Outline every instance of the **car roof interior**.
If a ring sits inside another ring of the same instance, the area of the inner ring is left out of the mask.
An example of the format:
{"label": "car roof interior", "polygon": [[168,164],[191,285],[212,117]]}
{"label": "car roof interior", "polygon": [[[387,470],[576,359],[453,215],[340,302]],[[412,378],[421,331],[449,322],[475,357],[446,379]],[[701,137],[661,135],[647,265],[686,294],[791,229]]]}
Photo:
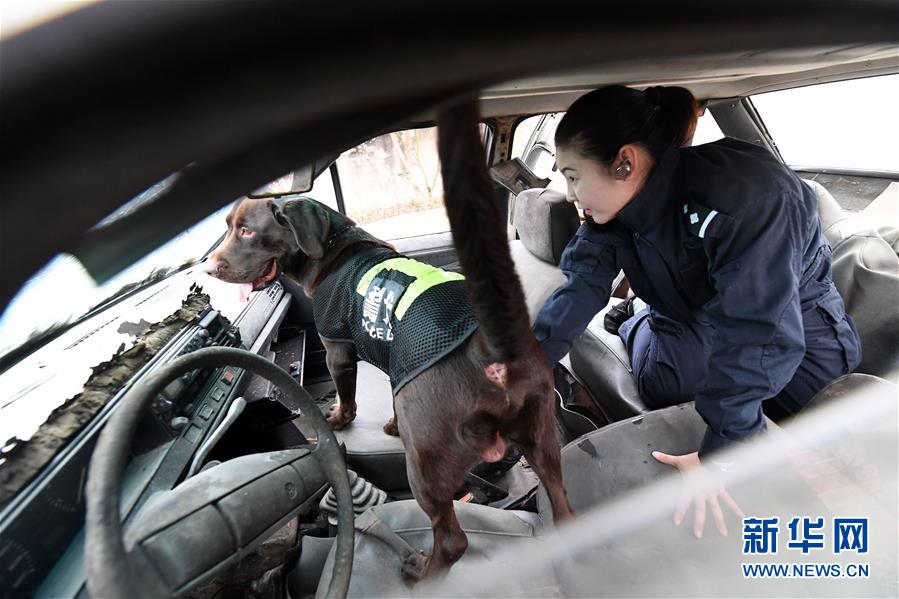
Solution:
{"label": "car roof interior", "polygon": [[[98,3],[2,41],[4,95],[0,99],[4,133],[3,231],[7,246],[18,249],[2,262],[2,306],[29,276],[56,254],[79,247],[79,257],[106,256],[105,271],[116,271],[240,195],[302,165],[349,148],[381,132],[432,120],[441,106],[479,92],[485,117],[563,111],[577,96],[604,84],[685,85],[700,99],[733,97],[820,82],[896,72],[897,3],[867,0],[850,3],[823,1],[696,2],[688,4],[636,0],[625,5],[560,1],[553,3],[501,0],[487,4],[466,0],[443,6],[400,0],[389,9],[366,4],[349,11],[337,4],[253,3]],[[95,224],[154,183],[180,170],[181,176],[166,194],[124,219],[84,236]]]}
{"label": "car roof interior", "polygon": [[619,84],[643,88],[655,85],[687,87],[700,100],[741,97],[813,84],[894,73],[897,69],[896,48],[893,44],[849,44],[845,46],[784,51],[778,49],[746,53],[726,53],[701,57],[678,57],[648,62],[620,62],[612,64],[602,64],[571,71],[518,79],[492,86],[481,92],[482,113],[486,116],[499,116],[563,111],[581,95],[604,85]]}

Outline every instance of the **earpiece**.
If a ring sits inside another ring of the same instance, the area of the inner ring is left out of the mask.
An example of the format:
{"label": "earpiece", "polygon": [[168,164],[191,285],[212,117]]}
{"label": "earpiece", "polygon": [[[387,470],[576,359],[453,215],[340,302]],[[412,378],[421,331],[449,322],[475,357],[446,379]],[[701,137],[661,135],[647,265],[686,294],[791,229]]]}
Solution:
{"label": "earpiece", "polygon": [[621,165],[616,168],[615,173],[617,177],[621,179],[625,179],[629,175],[631,171],[631,165],[629,161],[625,160]]}

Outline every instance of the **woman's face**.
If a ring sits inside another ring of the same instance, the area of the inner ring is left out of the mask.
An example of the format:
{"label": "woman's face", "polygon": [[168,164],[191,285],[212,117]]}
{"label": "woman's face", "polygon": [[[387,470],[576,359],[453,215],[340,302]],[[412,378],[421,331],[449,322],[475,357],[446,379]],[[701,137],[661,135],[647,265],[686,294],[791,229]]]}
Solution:
{"label": "woman's face", "polygon": [[566,179],[568,189],[567,200],[578,205],[584,211],[585,217],[591,217],[597,224],[604,224],[614,219],[620,211],[636,194],[635,184],[636,180],[633,161],[627,160],[628,173],[621,169],[616,174],[615,170],[624,163],[620,156],[609,165],[601,163],[591,158],[581,155],[579,151],[569,146],[561,146],[557,148],[556,159],[557,166]]}

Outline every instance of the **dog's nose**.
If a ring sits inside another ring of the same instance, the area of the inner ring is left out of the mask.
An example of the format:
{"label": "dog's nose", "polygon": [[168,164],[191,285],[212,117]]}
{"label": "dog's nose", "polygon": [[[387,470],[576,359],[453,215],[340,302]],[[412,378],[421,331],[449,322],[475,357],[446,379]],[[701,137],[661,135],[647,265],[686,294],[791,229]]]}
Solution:
{"label": "dog's nose", "polygon": [[201,271],[213,276],[218,273],[219,267],[219,262],[211,257],[207,257],[200,263],[200,267]]}

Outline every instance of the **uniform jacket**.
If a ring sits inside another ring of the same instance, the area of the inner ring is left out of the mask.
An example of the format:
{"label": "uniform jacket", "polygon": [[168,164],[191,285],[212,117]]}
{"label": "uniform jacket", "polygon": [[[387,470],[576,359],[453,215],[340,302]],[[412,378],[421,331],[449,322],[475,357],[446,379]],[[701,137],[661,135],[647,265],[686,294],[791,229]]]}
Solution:
{"label": "uniform jacket", "polygon": [[359,358],[377,367],[389,375],[395,393],[421,372],[460,345],[478,326],[465,289],[464,277],[402,256],[386,248],[373,248],[355,255],[323,280],[316,290],[313,299],[313,315],[320,336],[330,341],[349,341],[354,344]]}
{"label": "uniform jacket", "polygon": [[553,365],[565,354],[596,313],[608,304],[612,279],[623,268],[635,293],[658,311],[679,321],[694,319],[714,327],[715,333],[706,383],[695,398],[695,407],[708,425],[701,452],[713,450],[766,429],[760,402],[776,395],[790,380],[806,352],[802,313],[817,306],[839,323],[845,310],[831,279],[831,253],[821,229],[815,193],[765,149],[733,139],[689,148],[671,148],[661,157],[641,191],[611,222],[601,225],[584,223],[564,251],[560,265],[568,281],[551,296],[536,319],[535,332]]}

